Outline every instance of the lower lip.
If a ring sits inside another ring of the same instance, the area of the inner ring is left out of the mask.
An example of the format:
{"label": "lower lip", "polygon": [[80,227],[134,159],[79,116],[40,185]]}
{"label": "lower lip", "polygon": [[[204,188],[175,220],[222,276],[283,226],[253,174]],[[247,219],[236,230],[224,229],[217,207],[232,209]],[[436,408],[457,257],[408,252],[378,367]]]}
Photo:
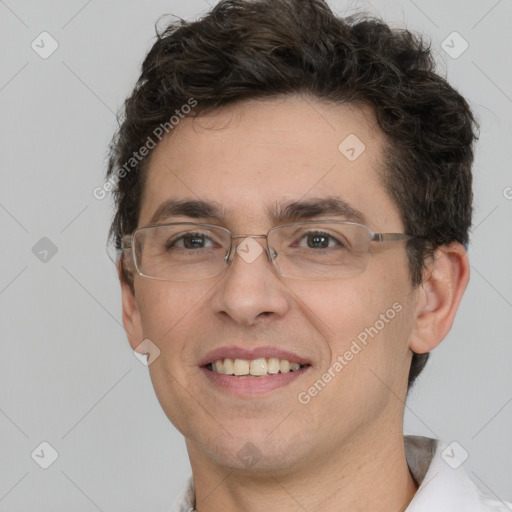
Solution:
{"label": "lower lip", "polygon": [[200,367],[207,378],[215,385],[225,390],[230,391],[240,396],[252,396],[264,394],[287,385],[299,378],[308,371],[309,365],[298,370],[291,372],[274,374],[258,377],[250,377],[219,374],[207,369],[206,367]]}

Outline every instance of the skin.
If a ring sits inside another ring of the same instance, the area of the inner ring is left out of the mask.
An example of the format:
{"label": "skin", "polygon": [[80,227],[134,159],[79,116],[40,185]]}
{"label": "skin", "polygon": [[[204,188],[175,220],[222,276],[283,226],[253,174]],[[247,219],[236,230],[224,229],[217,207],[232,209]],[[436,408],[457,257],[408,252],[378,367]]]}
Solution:
{"label": "skin", "polygon": [[[366,272],[358,276],[332,281],[305,281],[279,277],[264,253],[249,265],[237,255],[228,271],[214,278],[190,282],[165,282],[134,276],[134,293],[122,280],[123,322],[133,350],[147,337],[162,351],[148,369],[160,404],[172,423],[185,437],[195,484],[198,511],[354,511],[359,510],[404,511],[417,489],[405,461],[402,424],[412,350],[421,353],[434,349],[449,330],[470,274],[466,254],[460,243],[440,248],[427,266],[423,286],[411,287],[404,242],[374,245]],[[367,106],[327,105],[310,98],[292,96],[260,101],[247,101],[195,119],[187,118],[152,152],[138,226],[146,226],[157,207],[168,198],[217,201],[227,209],[222,224],[234,233],[265,234],[273,225],[266,215],[266,205],[287,200],[339,196],[365,214],[371,231],[404,233],[400,213],[383,186],[381,175],[385,140],[372,110]],[[213,387],[198,368],[198,360],[211,350],[226,345],[258,346],[271,345],[300,354],[313,362],[310,370],[291,384],[260,397],[237,397]],[[371,326],[397,301],[403,308],[307,405],[297,401],[298,392],[305,391],[347,350],[360,332]],[[338,146],[349,134],[356,134],[367,148],[353,163],[338,151]],[[258,449],[259,461],[249,468],[236,455],[249,441]],[[177,221],[201,221],[180,216]]]}

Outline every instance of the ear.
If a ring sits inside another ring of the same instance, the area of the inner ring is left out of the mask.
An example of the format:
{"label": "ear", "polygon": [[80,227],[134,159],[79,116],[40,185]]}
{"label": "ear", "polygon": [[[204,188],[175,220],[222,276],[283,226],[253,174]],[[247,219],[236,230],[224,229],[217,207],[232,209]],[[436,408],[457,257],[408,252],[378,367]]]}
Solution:
{"label": "ear", "polygon": [[140,314],[134,292],[127,281],[122,277],[122,261],[118,260],[117,266],[118,276],[120,281],[122,298],[122,317],[123,325],[131,347],[134,351],[138,347],[143,340],[143,334]]}
{"label": "ear", "polygon": [[433,259],[427,266],[424,272],[424,281],[417,290],[418,296],[415,322],[409,347],[412,351],[420,354],[428,352],[435,348],[444,338],[451,328],[460,302],[469,280],[470,267],[466,251],[461,243],[455,242],[449,245],[440,247],[435,251]]}

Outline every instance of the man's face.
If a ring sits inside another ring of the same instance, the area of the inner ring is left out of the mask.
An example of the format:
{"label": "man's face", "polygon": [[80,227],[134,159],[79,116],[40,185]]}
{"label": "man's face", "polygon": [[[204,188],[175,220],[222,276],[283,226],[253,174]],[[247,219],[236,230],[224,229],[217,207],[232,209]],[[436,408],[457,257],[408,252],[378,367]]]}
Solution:
{"label": "man's face", "polygon": [[[315,281],[280,277],[264,252],[250,263],[237,253],[230,269],[215,277],[197,281],[169,282],[135,276],[135,327],[129,338],[133,348],[147,337],[160,349],[160,355],[149,367],[154,388],[165,413],[186,438],[190,457],[231,468],[273,471],[308,467],[358,446],[385,437],[382,432],[401,429],[404,396],[410,362],[409,338],[414,324],[416,293],[411,289],[404,243],[372,244],[372,254],[365,272],[349,278]],[[331,198],[339,198],[364,215],[367,226],[374,232],[404,232],[400,216],[382,183],[384,137],[370,108],[351,106],[327,106],[311,100],[290,97],[241,104],[220,110],[215,116],[187,118],[152,153],[138,227],[148,225],[157,208],[167,200],[200,200],[222,206],[226,215],[221,219],[193,218],[182,214],[158,222],[200,222],[221,225],[235,234],[265,234],[274,226],[266,211],[276,204]],[[226,377],[233,385],[220,385],[204,365],[209,352],[223,347],[228,351],[235,347],[251,350],[266,347],[271,352],[288,351],[309,364],[286,380],[278,375],[265,377],[268,382],[280,377],[281,384],[266,392],[261,384],[246,384],[264,377]],[[328,213],[305,220],[324,219],[352,220]],[[352,137],[339,147],[351,133],[363,143],[365,148]]]}

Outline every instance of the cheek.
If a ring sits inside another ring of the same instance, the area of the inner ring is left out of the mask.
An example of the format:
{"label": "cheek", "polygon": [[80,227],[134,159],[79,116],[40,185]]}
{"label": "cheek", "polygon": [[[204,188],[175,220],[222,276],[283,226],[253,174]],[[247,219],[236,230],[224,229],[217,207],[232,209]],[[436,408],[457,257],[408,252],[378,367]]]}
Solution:
{"label": "cheek", "polygon": [[199,319],[204,308],[204,301],[208,295],[203,284],[201,287],[188,283],[168,283],[155,281],[141,284],[136,291],[141,317],[143,336],[156,344],[160,351],[159,355],[149,366],[150,377],[158,400],[164,412],[179,431],[183,433],[187,431],[188,422],[193,421],[198,412],[198,407],[190,407],[190,396],[199,396],[189,384],[193,379],[194,372],[200,372],[192,349],[204,330]]}
{"label": "cheek", "polygon": [[169,359],[182,361],[186,354],[186,348],[191,346],[186,339],[197,331],[198,322],[197,318],[208,296],[208,289],[203,285],[195,285],[191,283],[177,283],[153,281],[141,283],[136,292],[144,337],[151,339],[159,348],[162,355]]}
{"label": "cheek", "polygon": [[[377,323],[378,330],[385,330],[381,322],[385,322],[386,327],[399,323],[394,321],[400,314],[404,307],[404,302],[407,298],[408,290],[403,280],[390,278],[368,279],[363,275],[345,280],[318,282],[314,284],[299,281],[287,284],[304,303],[304,309],[311,312],[310,319],[318,330],[329,340],[333,349],[337,347],[343,349],[347,342]],[[383,321],[379,318],[384,315]]]}
{"label": "cheek", "polygon": [[[331,424],[333,433],[339,431],[341,426],[352,421],[364,423],[379,414],[394,397],[403,395],[410,359],[407,343],[411,328],[411,304],[406,280],[380,278],[378,287],[373,284],[377,281],[360,277],[347,281],[332,282],[324,286],[310,286],[307,293],[296,288],[296,293],[308,299],[304,301],[317,317],[315,328],[329,333],[325,336],[331,359],[324,362],[315,377],[305,387],[301,396],[301,403],[308,402],[312,414],[321,417],[326,409],[331,411],[325,421]],[[358,411],[358,420],[349,419],[350,411]],[[401,402],[396,401],[397,408]]]}
{"label": "cheek", "polygon": [[321,371],[334,373],[338,378],[332,380],[338,382],[331,389],[338,388],[337,392],[343,393],[350,388],[352,398],[359,393],[353,391],[359,389],[362,395],[369,396],[378,376],[393,387],[401,383],[408,372],[409,352],[407,347],[412,325],[412,306],[410,302],[410,288],[406,272],[390,275],[389,270],[387,275],[383,273],[378,279],[370,273],[345,280],[311,284],[295,284],[293,288],[297,295],[304,298],[304,303],[314,314],[310,315],[315,327],[325,338],[330,357],[323,360]]}

